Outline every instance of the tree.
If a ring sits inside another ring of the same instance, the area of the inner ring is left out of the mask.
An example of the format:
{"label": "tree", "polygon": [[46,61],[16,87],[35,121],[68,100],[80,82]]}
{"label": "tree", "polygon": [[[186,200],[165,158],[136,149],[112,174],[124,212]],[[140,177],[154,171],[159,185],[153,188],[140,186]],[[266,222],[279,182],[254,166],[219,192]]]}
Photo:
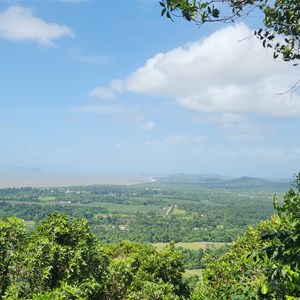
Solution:
{"label": "tree", "polygon": [[271,267],[266,279],[262,284],[262,289],[263,293],[272,297],[275,299],[286,299],[290,300],[295,299],[300,299],[300,219],[300,174],[299,172],[295,179],[297,191],[291,189],[284,197],[282,205],[279,205],[277,197],[274,197],[274,206],[278,213],[274,216],[266,229],[261,233],[261,237],[265,242],[265,246],[257,252],[257,258],[264,263],[267,262]]}
{"label": "tree", "polygon": [[238,238],[231,246],[230,250],[216,259],[210,255],[206,256],[204,260],[206,267],[203,271],[203,275],[200,279],[196,287],[192,297],[193,300],[208,300],[229,299],[250,300],[260,299],[260,282],[265,279],[264,269],[260,263],[256,261],[249,255],[252,251],[260,249],[263,245],[260,235],[261,230],[266,226],[263,222],[258,229],[249,228],[244,235]]}
{"label": "tree", "polygon": [[21,299],[46,300],[79,299],[94,300],[98,299],[109,300],[133,299],[138,300],[171,300],[189,299],[189,289],[183,278],[184,271],[181,252],[176,250],[174,244],[170,244],[162,252],[158,252],[154,247],[127,241],[111,245],[101,245],[95,236],[91,233],[86,220],[78,219],[71,219],[65,214],[53,212],[34,230],[26,234],[22,220],[14,218],[0,219],[0,299],[14,300]]}
{"label": "tree", "polygon": [[108,275],[106,297],[107,300],[123,299],[150,300],[166,300],[187,299],[189,296],[189,290],[187,285],[183,279],[183,273],[184,271],[181,252],[175,249],[174,243],[169,244],[162,252],[158,252],[154,247],[127,241],[123,241],[117,244],[108,246],[111,257],[111,262],[108,269]]}
{"label": "tree", "polygon": [[0,220],[0,298],[4,293],[6,289],[9,284],[9,269],[12,263],[14,255],[18,248],[19,243],[25,234],[25,228],[24,223],[22,220],[15,218],[5,218]]}
{"label": "tree", "polygon": [[[106,270],[109,262],[107,257],[97,240],[91,233],[85,220],[77,219],[70,221],[66,215],[55,212],[49,215],[48,218],[41,222],[37,229],[22,240],[10,266],[10,283],[5,293],[4,299],[32,299],[61,299],[99,299],[104,291]],[[55,295],[61,296],[56,298]]]}
{"label": "tree", "polygon": [[172,20],[176,17],[183,17],[185,20],[194,22],[198,25],[211,22],[234,22],[240,18],[248,16],[255,11],[259,11],[262,17],[263,26],[254,31],[254,33],[266,48],[273,48],[274,52],[273,57],[277,58],[280,54],[285,61],[295,61],[300,59],[300,15],[299,0],[277,0],[273,1],[267,0],[213,0],[209,1],[195,0],[162,0],[160,3],[162,10],[161,15],[165,15],[168,19]]}

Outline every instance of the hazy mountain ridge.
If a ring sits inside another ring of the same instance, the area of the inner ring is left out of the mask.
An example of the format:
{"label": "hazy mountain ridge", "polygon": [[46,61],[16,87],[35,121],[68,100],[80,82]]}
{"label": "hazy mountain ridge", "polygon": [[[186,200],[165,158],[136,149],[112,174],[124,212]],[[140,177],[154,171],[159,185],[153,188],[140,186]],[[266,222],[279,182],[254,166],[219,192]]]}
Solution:
{"label": "hazy mountain ridge", "polygon": [[171,175],[168,177],[158,179],[163,182],[174,183],[178,183],[193,184],[197,185],[201,187],[214,188],[237,189],[272,189],[277,188],[284,189],[288,189],[292,187],[292,180],[284,179],[272,180],[255,177],[246,176],[235,178],[220,175],[216,174],[200,175],[192,175],[182,173],[178,174]]}

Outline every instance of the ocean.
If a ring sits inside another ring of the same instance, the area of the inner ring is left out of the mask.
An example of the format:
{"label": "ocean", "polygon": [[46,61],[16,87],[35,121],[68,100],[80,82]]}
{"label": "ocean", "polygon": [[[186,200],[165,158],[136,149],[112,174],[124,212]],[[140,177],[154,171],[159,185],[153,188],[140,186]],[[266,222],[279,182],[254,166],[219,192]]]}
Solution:
{"label": "ocean", "polygon": [[96,185],[100,184],[105,185],[128,185],[155,181],[150,175],[140,174],[114,174],[108,173],[106,174],[94,172],[54,172],[39,170],[15,169],[10,169],[8,170],[0,170],[0,188],[19,187],[50,187],[73,186],[77,186]]}

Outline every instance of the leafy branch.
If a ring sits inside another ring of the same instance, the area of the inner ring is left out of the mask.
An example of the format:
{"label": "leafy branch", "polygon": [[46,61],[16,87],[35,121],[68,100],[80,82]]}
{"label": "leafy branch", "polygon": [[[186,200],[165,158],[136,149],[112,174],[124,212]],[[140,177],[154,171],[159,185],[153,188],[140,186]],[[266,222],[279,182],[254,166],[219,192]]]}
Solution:
{"label": "leafy branch", "polygon": [[268,48],[272,48],[274,52],[273,54],[274,60],[280,56],[285,61],[292,61],[300,59],[300,5],[299,0],[278,0],[274,1],[264,0],[213,0],[209,1],[195,0],[163,0],[159,2],[162,7],[161,15],[173,21],[176,17],[181,17],[200,26],[206,23],[217,22],[224,22],[222,23],[234,22],[243,17],[247,17],[252,13],[257,10],[262,13],[264,26],[253,32],[262,43],[263,47]]}

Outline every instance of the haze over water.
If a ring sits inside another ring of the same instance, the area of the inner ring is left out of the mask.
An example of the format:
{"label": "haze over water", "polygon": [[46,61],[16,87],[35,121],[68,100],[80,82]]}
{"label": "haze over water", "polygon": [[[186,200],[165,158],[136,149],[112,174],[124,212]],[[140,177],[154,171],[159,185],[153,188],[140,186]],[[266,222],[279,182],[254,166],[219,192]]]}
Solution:
{"label": "haze over water", "polygon": [[103,184],[110,185],[127,185],[145,182],[149,182],[153,181],[150,175],[138,174],[110,174],[86,172],[53,172],[40,170],[36,170],[16,169],[18,170],[0,171],[0,188],[19,187],[51,187],[68,186],[91,185]]}

